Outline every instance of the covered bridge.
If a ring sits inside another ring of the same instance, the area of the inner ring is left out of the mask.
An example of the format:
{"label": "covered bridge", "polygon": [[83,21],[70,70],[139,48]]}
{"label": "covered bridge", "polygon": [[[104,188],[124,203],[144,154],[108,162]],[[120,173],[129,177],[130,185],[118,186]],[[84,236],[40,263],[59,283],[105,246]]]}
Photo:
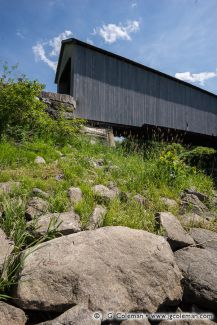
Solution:
{"label": "covered bridge", "polygon": [[57,92],[72,95],[76,101],[76,116],[86,119],[96,124],[112,127],[115,130],[144,130],[153,130],[157,128],[164,130],[172,130],[184,135],[190,140],[195,140],[202,141],[206,144],[213,144],[217,143],[217,95],[143,65],[91,45],[72,38],[73,39],[63,40],[56,74]]}

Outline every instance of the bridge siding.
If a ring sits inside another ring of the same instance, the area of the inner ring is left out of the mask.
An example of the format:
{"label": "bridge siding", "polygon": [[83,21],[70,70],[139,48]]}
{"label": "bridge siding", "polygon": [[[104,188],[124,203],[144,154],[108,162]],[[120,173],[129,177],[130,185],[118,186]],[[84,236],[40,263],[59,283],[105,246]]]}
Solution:
{"label": "bridge siding", "polygon": [[78,44],[65,44],[65,50],[70,45],[73,53],[73,64],[72,71],[74,71],[74,81],[71,87],[71,93],[77,101],[77,115],[84,118],[91,120],[124,125],[141,126],[145,124],[170,128],[203,134],[217,136],[217,97],[216,97],[180,82],[159,74],[129,63],[114,57],[107,55],[90,48]]}

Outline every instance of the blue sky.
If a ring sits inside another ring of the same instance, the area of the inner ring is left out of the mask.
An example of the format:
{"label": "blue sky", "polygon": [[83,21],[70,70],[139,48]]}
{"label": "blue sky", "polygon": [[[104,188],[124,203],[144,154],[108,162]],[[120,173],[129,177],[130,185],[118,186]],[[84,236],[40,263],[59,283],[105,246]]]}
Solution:
{"label": "blue sky", "polygon": [[92,43],[97,46],[129,58],[166,73],[190,82],[217,94],[217,0],[79,0],[18,0],[0,0],[0,61],[6,61],[11,65],[19,62],[19,71],[25,74],[31,79],[36,79],[46,84],[46,89],[55,91],[56,87],[54,83],[55,69],[61,39],[73,37]]}

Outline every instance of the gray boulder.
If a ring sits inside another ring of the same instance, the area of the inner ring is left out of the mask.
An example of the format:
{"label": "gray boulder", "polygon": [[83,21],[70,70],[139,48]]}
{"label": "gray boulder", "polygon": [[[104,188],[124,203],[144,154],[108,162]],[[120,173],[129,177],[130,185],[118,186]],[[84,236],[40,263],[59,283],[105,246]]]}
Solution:
{"label": "gray boulder", "polygon": [[98,228],[101,226],[102,226],[104,218],[106,214],[107,210],[103,206],[99,205],[97,205],[94,210],[90,218],[88,229],[91,230]]}
{"label": "gray boulder", "polygon": [[168,212],[162,212],[156,214],[156,218],[161,227],[165,232],[165,235],[172,249],[175,250],[194,244],[194,241],[190,235],[184,230],[179,221],[174,215]]}
{"label": "gray boulder", "polygon": [[94,319],[93,315],[94,313],[88,309],[88,307],[78,305],[69,309],[58,317],[52,320],[48,321],[38,324],[39,325],[101,325],[101,319]]}
{"label": "gray boulder", "polygon": [[183,193],[182,197],[181,198],[181,213],[183,213],[183,214],[190,211],[197,214],[202,216],[204,213],[208,213],[209,211],[205,204],[195,195],[193,194]]}
{"label": "gray boulder", "polygon": [[52,213],[40,216],[37,220],[34,232],[38,235],[42,235],[46,234],[48,230],[51,231],[56,231],[63,235],[66,235],[74,233],[81,231],[80,217],[72,210],[72,211],[61,213]]}
{"label": "gray boulder", "polygon": [[180,283],[182,276],[175,262],[174,256],[168,244],[164,238],[142,230],[135,230],[125,227],[106,227],[91,231],[84,231],[76,234],[60,237],[39,245],[30,255],[28,250],[14,296],[18,305],[26,309],[58,311],[63,311],[75,304],[87,304],[92,311],[100,310],[105,313],[110,310],[117,311],[143,310],[149,312],[155,312],[160,306],[169,305],[176,305],[182,297],[182,291]]}
{"label": "gray boulder", "polygon": [[0,194],[3,193],[8,194],[14,190],[15,189],[19,188],[20,186],[20,182],[10,181],[6,182],[4,182],[0,183]]}
{"label": "gray boulder", "polygon": [[27,219],[33,219],[33,218],[41,215],[47,212],[48,211],[49,203],[43,199],[39,197],[34,197],[30,199],[27,205],[26,212],[25,212]]}
{"label": "gray boulder", "polygon": [[216,250],[217,253],[217,233],[206,229],[198,228],[192,228],[190,233],[193,238],[198,245],[203,248],[212,249]]}
{"label": "gray boulder", "polygon": [[6,235],[2,229],[0,227],[0,277],[1,275],[2,270],[3,272],[4,264],[7,260],[7,259],[13,250],[14,246],[14,243],[6,237]]}
{"label": "gray boulder", "polygon": [[119,193],[118,189],[114,187],[115,188],[110,188],[103,185],[96,185],[93,187],[93,191],[95,195],[104,201],[109,201],[115,198]]}
{"label": "gray boulder", "polygon": [[74,187],[70,187],[68,191],[68,195],[70,199],[70,201],[74,204],[75,204],[79,203],[82,199],[82,192],[80,188]]}
{"label": "gray boulder", "polygon": [[203,249],[195,247],[189,247],[184,249],[176,251],[175,254],[176,260],[179,267],[183,274],[184,278],[183,285],[184,283],[184,292],[183,301],[187,303],[195,304],[204,308],[216,311],[217,309],[217,275],[216,271],[217,267],[217,255],[215,250],[211,249]]}
{"label": "gray boulder", "polygon": [[27,320],[27,319],[24,312],[20,309],[6,303],[2,301],[0,301],[0,325],[25,325]]}

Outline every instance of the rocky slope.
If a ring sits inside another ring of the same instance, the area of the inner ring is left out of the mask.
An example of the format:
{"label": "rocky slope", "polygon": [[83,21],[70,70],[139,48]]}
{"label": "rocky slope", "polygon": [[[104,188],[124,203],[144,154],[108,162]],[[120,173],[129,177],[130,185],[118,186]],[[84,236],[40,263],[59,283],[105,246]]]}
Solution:
{"label": "rocky slope", "polygon": [[[106,207],[98,204],[90,217],[89,224],[83,229],[79,216],[73,210],[62,213],[47,213],[47,199],[50,195],[38,189],[33,189],[35,197],[30,200],[26,208],[26,217],[29,221],[30,230],[32,221],[36,221],[36,225],[32,233],[35,238],[53,227],[59,237],[42,243],[23,252],[24,257],[17,284],[11,293],[13,298],[7,302],[0,302],[0,324],[22,325],[27,324],[63,324],[67,325],[94,324],[116,324],[106,320],[108,311],[119,312],[144,312],[151,313],[159,311],[163,312],[188,311],[203,311],[215,313],[217,309],[217,236],[215,232],[201,228],[194,228],[209,223],[215,216],[209,210],[209,205],[216,205],[216,196],[213,196],[211,202],[204,194],[192,189],[187,189],[182,193],[180,205],[175,201],[165,198],[161,199],[169,205],[176,205],[181,210],[178,218],[169,212],[160,212],[156,214],[156,227],[161,231],[162,235],[153,234],[143,230],[131,229],[127,227],[101,227],[106,213]],[[112,200],[117,196],[122,195],[117,187],[113,186],[107,187],[100,184],[93,187],[94,194],[101,198],[103,202]],[[13,244],[0,228],[0,267],[3,268],[4,262],[13,250]],[[82,200],[82,191],[78,188],[71,187],[68,191],[68,196],[73,203]],[[10,192],[11,188],[20,184],[0,183],[0,190]],[[130,321],[125,320],[120,324],[150,324],[152,320]],[[147,199],[139,194],[135,198],[142,206]],[[188,233],[182,226],[190,217],[191,222]],[[101,314],[99,319],[94,319],[92,314],[97,311]],[[187,214],[189,207],[193,208],[193,214]],[[191,324],[191,321],[183,321],[178,324]],[[210,320],[203,324],[215,324]],[[165,320],[159,324],[167,324]],[[170,324],[177,324],[174,320]]]}

